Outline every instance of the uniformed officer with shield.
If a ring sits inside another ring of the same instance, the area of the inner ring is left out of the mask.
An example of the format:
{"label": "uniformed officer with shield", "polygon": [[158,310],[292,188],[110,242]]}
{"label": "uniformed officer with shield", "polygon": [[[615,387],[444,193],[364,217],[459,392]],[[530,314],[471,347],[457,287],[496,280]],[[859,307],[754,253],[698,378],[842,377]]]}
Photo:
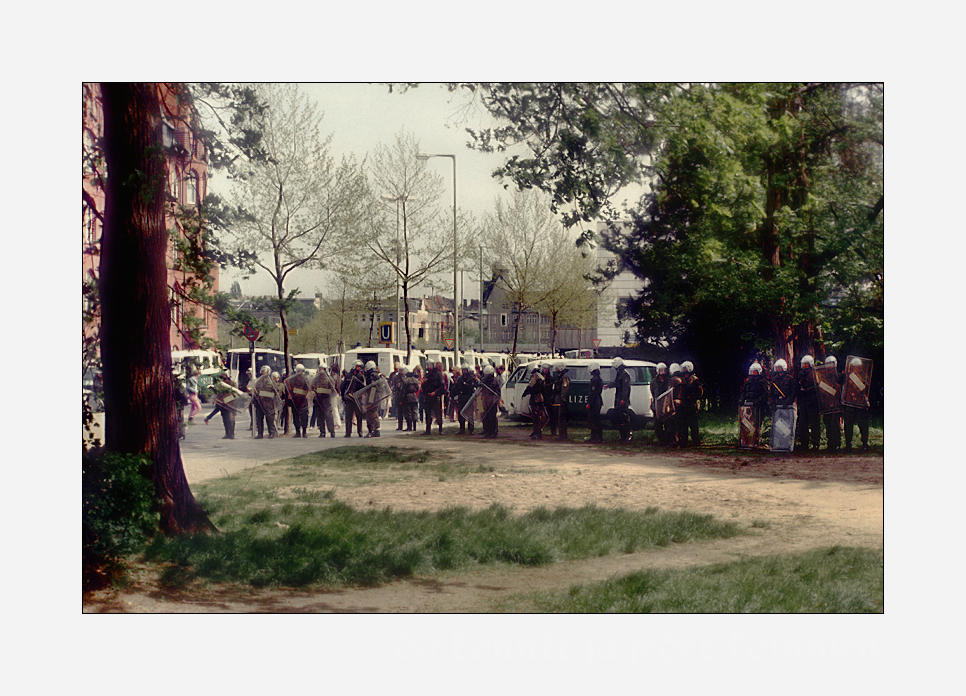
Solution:
{"label": "uniformed officer with shield", "polygon": [[318,422],[320,433],[319,437],[325,437],[327,430],[331,437],[335,437],[335,424],[334,419],[335,399],[338,392],[337,385],[323,364],[318,370],[310,386],[313,401],[319,413]]}
{"label": "uniformed officer with shield", "polygon": [[788,372],[786,360],[779,359],[774,362],[770,394],[772,406],[772,424],[770,450],[791,453],[794,449],[797,415],[795,402],[796,398],[796,383],[794,377]]}
{"label": "uniformed officer with shield", "polygon": [[823,365],[815,367],[813,371],[819,408],[826,434],[827,451],[837,452],[841,443],[842,427],[841,423],[842,417],[841,388],[845,377],[837,368],[837,359],[833,356],[827,356]]}
{"label": "uniformed officer with shield", "polygon": [[591,374],[587,407],[590,436],[584,442],[591,443],[603,443],[603,431],[601,417],[601,410],[603,405],[602,394],[604,387],[603,380],[600,373],[600,366],[597,362],[588,363],[588,370]]}
{"label": "uniformed officer with shield", "polygon": [[253,400],[255,404],[256,426],[257,433],[254,439],[263,439],[266,422],[268,427],[269,440],[278,436],[276,423],[279,411],[283,402],[278,387],[271,374],[271,369],[267,364],[261,368],[261,373],[253,388]]}
{"label": "uniformed officer with shield", "polygon": [[862,445],[862,451],[868,451],[869,429],[869,416],[872,364],[871,360],[849,355],[842,390],[842,400],[844,412],[845,438],[845,451],[851,451],[855,424],[859,427]]}
{"label": "uniformed officer with shield", "polygon": [[762,365],[756,361],[750,367],[741,391],[739,413],[739,446],[743,448],[758,447],[761,430],[768,404],[768,383],[763,373]]}
{"label": "uniformed officer with shield", "polygon": [[803,451],[808,451],[810,444],[813,449],[818,449],[820,442],[820,414],[813,370],[814,366],[814,357],[806,354],[801,360],[800,369],[797,381],[797,422],[799,447]]}
{"label": "uniformed officer with shield", "polygon": [[284,381],[292,407],[292,418],[295,429],[295,438],[307,438],[307,433],[309,410],[309,400],[310,386],[304,374],[306,368],[301,364],[296,364],[295,369],[295,374]]}

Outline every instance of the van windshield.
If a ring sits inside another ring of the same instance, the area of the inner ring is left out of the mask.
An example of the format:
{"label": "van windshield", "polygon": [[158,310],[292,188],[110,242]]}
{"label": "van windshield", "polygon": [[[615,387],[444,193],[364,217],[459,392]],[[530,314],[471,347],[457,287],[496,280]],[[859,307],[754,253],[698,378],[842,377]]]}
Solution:
{"label": "van windshield", "polygon": [[[631,384],[649,384],[653,375],[653,368],[646,366],[628,366],[627,370],[631,378]],[[586,366],[579,366],[577,367],[569,367],[567,375],[574,382],[590,382],[590,374]],[[608,365],[602,365],[600,368],[601,377],[605,384],[613,382],[616,369]]]}
{"label": "van windshield", "polygon": [[317,358],[309,357],[303,357],[301,358],[296,358],[296,362],[304,366],[308,370],[317,370],[321,361]]}

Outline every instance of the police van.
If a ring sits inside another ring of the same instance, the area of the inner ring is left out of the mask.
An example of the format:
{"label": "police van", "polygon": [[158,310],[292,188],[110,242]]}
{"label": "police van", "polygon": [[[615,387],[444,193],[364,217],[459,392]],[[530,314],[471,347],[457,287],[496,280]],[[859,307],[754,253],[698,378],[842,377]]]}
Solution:
{"label": "police van", "polygon": [[296,364],[301,364],[305,369],[306,378],[310,381],[314,378],[317,373],[320,366],[327,370],[330,364],[329,355],[321,353],[304,353],[293,356],[293,370]]}
{"label": "police van", "polygon": [[[257,379],[263,366],[268,365],[271,371],[284,375],[287,369],[284,353],[277,350],[266,348],[256,348],[254,352],[255,364],[252,373],[252,378]],[[245,378],[247,370],[252,367],[250,349],[246,348],[228,350],[229,371],[231,379],[241,387],[248,382]]]}
{"label": "police van", "polygon": [[190,375],[190,371],[186,370],[186,366],[197,367],[201,373],[198,378],[199,396],[204,400],[204,392],[224,370],[220,355],[213,351],[196,349],[194,350],[179,350],[171,352],[172,371],[180,380],[186,380]]}
{"label": "police van", "polygon": [[[595,361],[600,367],[600,372],[605,388],[602,395],[603,404],[601,415],[605,426],[611,424],[615,415],[613,389],[606,388],[613,381],[616,371],[609,360],[570,359],[536,360],[520,366],[512,372],[503,387],[502,399],[511,419],[530,420],[530,396],[523,397],[533,371],[545,362],[550,365],[552,375],[557,365],[565,365],[570,382],[567,409],[569,421],[573,422],[586,418],[588,400],[590,388],[590,374],[588,366]],[[624,364],[631,378],[631,390],[630,409],[632,428],[641,429],[653,422],[654,415],[651,409],[651,397],[650,384],[656,373],[656,363],[636,360],[625,360]]]}
{"label": "police van", "polygon": [[[341,369],[350,371],[357,360],[366,365],[370,360],[375,363],[382,375],[388,378],[393,370],[395,361],[406,365],[406,351],[390,348],[378,348],[374,347],[364,348],[360,347],[349,350],[343,356]],[[413,350],[411,354],[411,358],[408,367],[412,368],[423,364],[421,358],[421,352]]]}

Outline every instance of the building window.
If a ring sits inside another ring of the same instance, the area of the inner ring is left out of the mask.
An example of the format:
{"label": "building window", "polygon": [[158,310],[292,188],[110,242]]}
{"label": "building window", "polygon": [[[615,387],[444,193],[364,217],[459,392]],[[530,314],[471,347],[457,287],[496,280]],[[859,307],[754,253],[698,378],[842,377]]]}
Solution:
{"label": "building window", "polygon": [[502,314],[501,315],[501,326],[505,328],[508,324],[508,315],[504,313]]}
{"label": "building window", "polygon": [[187,205],[196,205],[198,202],[198,179],[197,174],[192,170],[186,178],[186,189],[185,193]]}
{"label": "building window", "polygon": [[180,193],[181,191],[180,178],[176,170],[169,171],[170,193],[175,202],[180,202],[181,198]]}

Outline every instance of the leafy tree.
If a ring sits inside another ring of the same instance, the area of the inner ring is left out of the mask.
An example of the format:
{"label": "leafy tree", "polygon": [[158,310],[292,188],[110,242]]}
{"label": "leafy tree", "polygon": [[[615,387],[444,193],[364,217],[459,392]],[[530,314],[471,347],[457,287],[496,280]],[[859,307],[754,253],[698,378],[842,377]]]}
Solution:
{"label": "leafy tree", "polygon": [[322,114],[295,84],[260,84],[253,89],[267,105],[264,115],[264,131],[261,144],[267,154],[267,160],[249,162],[233,187],[230,207],[225,211],[227,235],[224,245],[240,260],[243,251],[254,252],[255,256],[247,266],[251,270],[260,268],[269,274],[277,288],[276,300],[283,336],[283,352],[289,354],[288,315],[295,298],[284,289],[288,275],[297,268],[323,267],[325,260],[341,253],[349,232],[358,221],[359,202],[364,196],[364,181],[360,170],[351,159],[344,158],[338,165],[329,154],[330,137],[324,138],[321,133]]}
{"label": "leafy tree", "polygon": [[[646,283],[633,307],[640,335],[713,356],[726,338],[743,351],[742,362],[759,349],[790,360],[807,353],[822,354],[863,343],[873,350],[882,345],[882,120],[882,85],[825,83],[764,84],[568,83],[464,85],[507,125],[472,134],[477,147],[492,150],[523,142],[529,144],[531,157],[511,157],[498,172],[524,188],[537,187],[550,193],[552,209],[561,211],[571,226],[600,219],[632,221],[630,226],[615,225],[600,239],[588,231],[581,241],[601,241]],[[614,193],[632,182],[651,187],[634,207],[620,212],[610,203]]]}

